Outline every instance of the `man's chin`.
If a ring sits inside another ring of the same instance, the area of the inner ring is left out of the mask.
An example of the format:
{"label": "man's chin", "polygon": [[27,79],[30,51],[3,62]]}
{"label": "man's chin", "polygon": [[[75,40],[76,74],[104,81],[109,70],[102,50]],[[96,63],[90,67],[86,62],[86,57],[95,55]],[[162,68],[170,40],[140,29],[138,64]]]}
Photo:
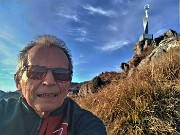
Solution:
{"label": "man's chin", "polygon": [[36,105],[34,109],[37,110],[35,111],[41,113],[42,112],[46,113],[50,113],[57,109],[58,107],[51,105]]}
{"label": "man's chin", "polygon": [[47,118],[49,116],[50,112],[36,112],[39,116],[41,118]]}

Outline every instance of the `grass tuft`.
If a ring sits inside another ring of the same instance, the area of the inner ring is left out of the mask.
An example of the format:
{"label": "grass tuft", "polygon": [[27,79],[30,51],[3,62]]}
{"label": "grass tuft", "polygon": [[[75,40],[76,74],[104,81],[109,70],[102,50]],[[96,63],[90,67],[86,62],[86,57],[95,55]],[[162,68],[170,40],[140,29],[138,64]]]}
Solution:
{"label": "grass tuft", "polygon": [[82,108],[87,109],[92,112],[100,118],[104,123],[107,129],[109,135],[119,135],[124,134],[128,135],[161,134],[180,134],[180,46],[163,55],[161,59],[156,61],[137,70],[134,76],[130,78],[129,77],[125,77],[118,79],[114,79],[107,85],[101,89],[98,93],[92,94],[82,98],[77,98],[76,100]]}

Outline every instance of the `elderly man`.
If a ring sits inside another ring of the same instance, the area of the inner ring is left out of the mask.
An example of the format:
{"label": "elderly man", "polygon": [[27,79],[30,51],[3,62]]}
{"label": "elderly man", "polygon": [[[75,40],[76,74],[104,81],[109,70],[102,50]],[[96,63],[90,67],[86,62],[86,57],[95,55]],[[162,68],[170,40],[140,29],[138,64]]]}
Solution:
{"label": "elderly man", "polygon": [[67,97],[68,90],[71,83],[72,75],[72,69],[73,69],[71,56],[64,42],[57,38],[53,36],[48,35],[39,36],[35,41],[30,42],[21,52],[19,56],[17,70],[14,78],[16,83],[17,88],[22,90],[22,96],[18,99],[4,99],[0,101],[0,135],[106,135],[106,130],[102,122],[95,116],[91,113],[85,110],[80,108],[74,101]]}

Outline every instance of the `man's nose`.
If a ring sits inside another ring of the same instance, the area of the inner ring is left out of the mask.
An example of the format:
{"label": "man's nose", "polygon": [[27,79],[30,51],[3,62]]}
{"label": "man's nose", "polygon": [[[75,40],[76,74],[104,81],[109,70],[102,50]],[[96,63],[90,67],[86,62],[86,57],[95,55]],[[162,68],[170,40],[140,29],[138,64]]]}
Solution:
{"label": "man's nose", "polygon": [[43,79],[42,84],[48,86],[52,86],[56,85],[56,81],[51,71],[49,71],[51,70],[47,71],[47,73],[45,77]]}

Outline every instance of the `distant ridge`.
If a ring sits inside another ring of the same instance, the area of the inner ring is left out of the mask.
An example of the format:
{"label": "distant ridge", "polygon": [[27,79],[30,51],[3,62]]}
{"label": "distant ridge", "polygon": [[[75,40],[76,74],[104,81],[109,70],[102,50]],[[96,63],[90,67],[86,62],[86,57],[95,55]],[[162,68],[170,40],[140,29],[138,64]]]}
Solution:
{"label": "distant ridge", "polygon": [[12,97],[13,98],[17,98],[21,96],[21,91],[19,90],[17,90],[13,92],[5,92],[1,90],[0,91],[0,99]]}
{"label": "distant ridge", "polygon": [[0,91],[0,97],[4,95],[6,92],[5,92],[1,90]]}

